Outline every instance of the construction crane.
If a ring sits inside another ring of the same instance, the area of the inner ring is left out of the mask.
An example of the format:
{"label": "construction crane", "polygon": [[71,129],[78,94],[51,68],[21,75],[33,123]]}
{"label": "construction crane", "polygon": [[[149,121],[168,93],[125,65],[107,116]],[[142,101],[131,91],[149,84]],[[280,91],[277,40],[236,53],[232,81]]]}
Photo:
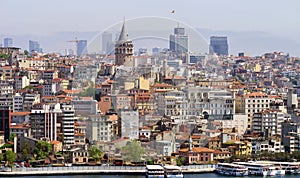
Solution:
{"label": "construction crane", "polygon": [[78,47],[79,39],[78,41],[77,37],[75,37],[75,40],[70,40],[65,42],[70,42],[75,43],[76,47],[76,56],[78,56]]}

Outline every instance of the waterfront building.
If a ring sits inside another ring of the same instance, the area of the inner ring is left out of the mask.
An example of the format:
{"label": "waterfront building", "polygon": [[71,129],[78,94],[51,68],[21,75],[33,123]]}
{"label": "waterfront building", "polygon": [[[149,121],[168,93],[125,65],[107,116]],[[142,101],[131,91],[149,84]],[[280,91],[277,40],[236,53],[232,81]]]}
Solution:
{"label": "waterfront building", "polygon": [[200,163],[205,164],[213,162],[214,160],[213,156],[214,150],[208,149],[209,148],[199,147],[194,147],[190,149],[188,148],[183,148],[179,150],[179,157],[184,159],[183,164],[198,164]]}
{"label": "waterfront building", "polygon": [[289,132],[288,134],[283,136],[282,142],[285,149],[285,152],[291,153],[295,152],[299,152],[300,150],[299,146],[300,140],[300,134],[295,132]]}
{"label": "waterfront building", "polygon": [[214,53],[218,55],[224,55],[224,56],[228,55],[228,46],[227,37],[225,36],[211,36],[210,38],[210,42],[209,53],[212,54]]}

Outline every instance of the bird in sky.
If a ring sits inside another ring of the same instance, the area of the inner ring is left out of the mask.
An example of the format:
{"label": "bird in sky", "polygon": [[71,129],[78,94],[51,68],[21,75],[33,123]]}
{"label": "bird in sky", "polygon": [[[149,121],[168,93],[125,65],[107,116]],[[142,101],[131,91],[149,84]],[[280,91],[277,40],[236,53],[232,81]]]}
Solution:
{"label": "bird in sky", "polygon": [[169,13],[175,13],[175,10],[173,10]]}

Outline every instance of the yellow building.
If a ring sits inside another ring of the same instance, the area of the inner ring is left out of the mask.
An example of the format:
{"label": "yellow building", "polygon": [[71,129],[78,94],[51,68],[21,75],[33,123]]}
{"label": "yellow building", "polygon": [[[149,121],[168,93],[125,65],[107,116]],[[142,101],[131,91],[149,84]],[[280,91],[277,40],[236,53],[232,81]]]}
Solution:
{"label": "yellow building", "polygon": [[238,141],[234,142],[229,142],[225,143],[225,144],[229,150],[233,155],[251,155],[252,153],[252,143],[247,141],[242,142]]}
{"label": "yellow building", "polygon": [[262,69],[260,64],[255,64],[254,68],[253,69],[254,72],[261,72]]}

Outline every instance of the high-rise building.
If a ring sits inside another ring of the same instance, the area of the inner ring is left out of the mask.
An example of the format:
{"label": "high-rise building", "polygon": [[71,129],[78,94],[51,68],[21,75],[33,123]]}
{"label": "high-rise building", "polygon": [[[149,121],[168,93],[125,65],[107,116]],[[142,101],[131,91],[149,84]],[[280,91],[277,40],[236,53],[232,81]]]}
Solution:
{"label": "high-rise building", "polygon": [[102,35],[102,50],[104,54],[109,54],[113,52],[113,44],[112,37],[112,33],[106,32],[105,31]]}
{"label": "high-rise building", "polygon": [[40,48],[40,44],[36,41],[29,40],[29,53],[35,53],[33,52],[42,53],[42,48]]}
{"label": "high-rise building", "polygon": [[13,47],[13,39],[11,38],[4,38],[4,47]]}
{"label": "high-rise building", "polygon": [[125,19],[124,21],[120,35],[118,40],[116,44],[115,45],[115,63],[116,65],[133,66],[133,45],[132,41],[128,40],[128,35],[126,34],[125,25]]}
{"label": "high-rise building", "polygon": [[0,132],[4,132],[4,139],[7,140],[9,138],[10,132],[11,119],[12,115],[11,117],[11,111],[12,113],[11,107],[7,106],[1,106],[0,109]]}
{"label": "high-rise building", "polygon": [[174,34],[171,34],[169,37],[169,46],[170,50],[179,53],[184,53],[188,52],[188,35],[185,35],[185,28],[181,27],[178,27],[174,28]]}
{"label": "high-rise building", "polygon": [[78,51],[77,52],[78,54],[76,55],[80,56],[88,53],[87,48],[87,40],[79,40],[78,43],[78,47],[77,45]]}
{"label": "high-rise building", "polygon": [[75,112],[74,107],[71,105],[63,105],[62,108],[62,122],[61,124],[63,136],[63,145],[68,147],[74,144],[75,143],[74,136],[74,129],[75,117],[74,119]]}
{"label": "high-rise building", "polygon": [[210,38],[210,42],[209,53],[212,54],[214,53],[218,55],[228,55],[228,44],[227,37],[223,36],[211,36]]}

